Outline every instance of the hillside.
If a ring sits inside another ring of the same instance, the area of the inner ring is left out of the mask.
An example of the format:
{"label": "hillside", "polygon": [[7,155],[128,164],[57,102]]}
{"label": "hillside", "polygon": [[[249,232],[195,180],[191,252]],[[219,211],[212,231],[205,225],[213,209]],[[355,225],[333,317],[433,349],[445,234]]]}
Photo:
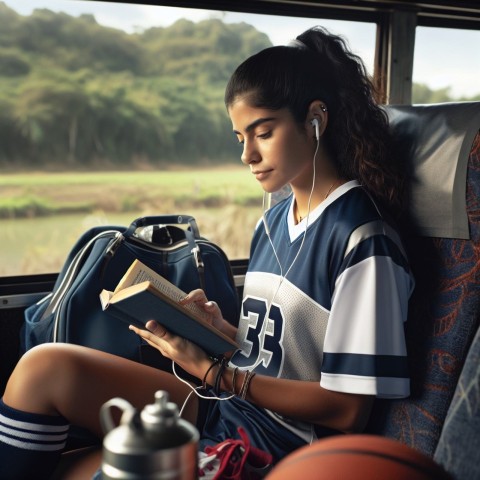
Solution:
{"label": "hillside", "polygon": [[135,162],[166,164],[172,162],[186,164],[219,162],[239,157],[223,104],[223,89],[233,69],[249,55],[271,45],[267,36],[246,23],[226,24],[216,18],[196,23],[182,19],[169,27],[151,28],[135,35],[100,25],[92,15],[75,17],[46,10],[36,10],[29,16],[21,16],[0,1],[0,163],[11,168],[31,167],[37,164],[77,168],[101,164],[117,166],[128,166]]}

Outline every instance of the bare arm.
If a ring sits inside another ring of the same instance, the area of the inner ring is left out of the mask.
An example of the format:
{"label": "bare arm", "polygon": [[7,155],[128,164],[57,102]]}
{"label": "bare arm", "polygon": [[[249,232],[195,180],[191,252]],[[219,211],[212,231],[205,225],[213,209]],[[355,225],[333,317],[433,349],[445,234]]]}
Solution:
{"label": "bare arm", "polygon": [[[246,398],[256,405],[276,412],[282,415],[306,421],[345,432],[358,432],[364,429],[369,416],[374,396],[329,391],[321,387],[318,382],[312,382],[282,379],[261,375],[256,375],[251,381]],[[232,381],[233,373],[233,368],[229,367],[223,371],[221,387],[227,391],[233,391]],[[245,379],[245,372],[237,372],[235,383],[235,393],[239,393],[242,384]],[[210,385],[214,383],[218,367],[210,370],[207,380]]]}
{"label": "bare arm", "polygon": [[[320,387],[319,382],[311,382],[281,379],[257,374],[250,383],[246,398],[253,403],[259,406],[293,418],[310,422],[346,432],[355,432],[363,430],[369,415],[373,399],[371,396],[351,394],[330,391]],[[192,343],[171,334],[160,325],[153,321],[146,324],[150,331],[130,327],[152,346],[157,349],[165,356],[173,360],[189,373],[202,380],[207,372],[206,382],[211,385],[215,384],[215,380],[220,367],[216,364],[211,368],[213,362],[204,351]],[[233,391],[233,368],[229,367],[224,370],[220,386],[222,390]],[[246,373],[238,371],[235,383],[235,393],[239,395]]]}

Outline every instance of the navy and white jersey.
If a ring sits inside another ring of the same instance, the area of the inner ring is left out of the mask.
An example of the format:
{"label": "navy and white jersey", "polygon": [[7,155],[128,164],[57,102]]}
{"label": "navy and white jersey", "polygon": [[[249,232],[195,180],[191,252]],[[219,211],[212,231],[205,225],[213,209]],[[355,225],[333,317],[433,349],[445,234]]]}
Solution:
{"label": "navy and white jersey", "polygon": [[245,281],[243,302],[237,338],[241,349],[232,357],[231,364],[269,376],[308,381],[318,381],[323,388],[340,392],[373,395],[386,398],[401,398],[409,395],[409,380],[404,332],[409,297],[414,284],[403,247],[397,232],[385,222],[373,201],[357,181],[351,181],[338,188],[309,215],[306,233],[307,218],[295,226],[293,218],[293,198],[289,197],[267,211],[265,217],[269,232],[269,239],[263,222],[259,222],[253,238],[249,267]]}

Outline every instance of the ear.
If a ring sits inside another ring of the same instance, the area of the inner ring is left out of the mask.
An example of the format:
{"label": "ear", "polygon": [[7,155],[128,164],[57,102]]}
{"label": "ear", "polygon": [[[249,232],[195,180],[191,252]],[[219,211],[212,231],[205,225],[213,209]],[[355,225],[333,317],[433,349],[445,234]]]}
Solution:
{"label": "ear", "polygon": [[324,101],[319,100],[315,100],[309,105],[306,120],[306,129],[312,129],[312,122],[315,118],[318,122],[318,130],[319,136],[322,136],[325,130],[328,123],[328,109]]}

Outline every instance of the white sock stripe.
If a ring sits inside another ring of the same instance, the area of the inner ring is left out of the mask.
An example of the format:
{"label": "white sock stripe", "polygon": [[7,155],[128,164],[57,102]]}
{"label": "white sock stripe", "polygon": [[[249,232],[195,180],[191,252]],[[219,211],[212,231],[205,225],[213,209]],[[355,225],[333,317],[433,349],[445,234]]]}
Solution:
{"label": "white sock stripe", "polygon": [[20,429],[35,431],[48,432],[67,432],[69,428],[69,424],[65,423],[64,425],[52,425],[38,424],[34,423],[15,420],[0,414],[0,424],[2,423],[9,426]]}
{"label": "white sock stripe", "polygon": [[59,434],[45,433],[39,433],[24,431],[19,430],[1,426],[0,424],[0,433],[4,433],[11,436],[22,439],[36,441],[65,441],[69,432]]}
{"label": "white sock stripe", "polygon": [[38,444],[20,441],[6,436],[0,435],[0,442],[10,445],[14,447],[26,450],[47,451],[60,451],[65,448],[66,442],[61,443],[49,444]]}

